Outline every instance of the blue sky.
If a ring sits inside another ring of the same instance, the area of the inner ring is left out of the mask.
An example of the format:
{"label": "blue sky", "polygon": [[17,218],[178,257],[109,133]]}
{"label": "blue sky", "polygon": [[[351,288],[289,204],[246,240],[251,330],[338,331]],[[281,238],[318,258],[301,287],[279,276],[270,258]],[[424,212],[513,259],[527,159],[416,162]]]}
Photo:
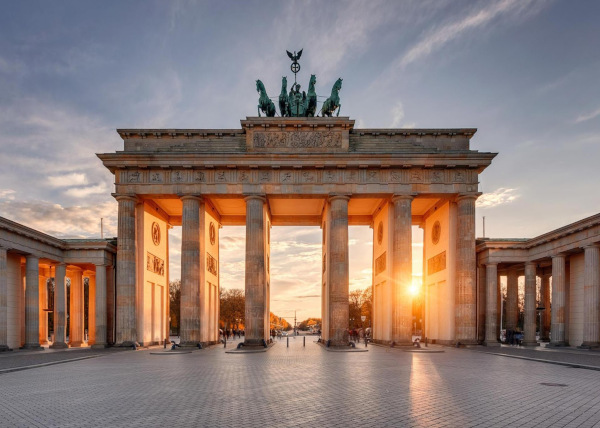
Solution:
{"label": "blue sky", "polygon": [[[598,212],[600,205],[598,158],[600,150],[600,25],[600,2],[590,0],[372,1],[243,1],[200,2],[188,1],[60,1],[2,1],[0,27],[0,215],[58,236],[97,237],[100,217],[104,217],[108,234],[116,234],[116,204],[110,195],[113,179],[93,153],[115,151],[123,146],[115,128],[238,128],[240,119],[256,114],[255,80],[260,77],[272,97],[278,94],[282,75],[293,78],[285,50],[304,50],[299,81],[306,88],[310,74],[317,74],[317,93],[327,96],[335,79],[343,76],[342,113],[356,120],[356,127],[478,127],[471,148],[500,153],[481,178],[477,232],[481,235],[481,217],[485,215],[488,237],[531,237]],[[272,235],[279,240],[281,284],[274,281],[273,300],[289,301],[318,293],[319,277],[292,269],[294,260],[318,260],[320,232],[307,229],[282,227]],[[240,261],[234,257],[244,230],[222,230],[229,239],[221,254],[222,286],[240,286]],[[355,271],[351,274],[356,288],[370,278],[370,259],[361,258],[369,249],[370,230],[351,230]],[[177,233],[173,234],[172,247],[179,245]],[[282,313],[295,303],[281,304]]]}

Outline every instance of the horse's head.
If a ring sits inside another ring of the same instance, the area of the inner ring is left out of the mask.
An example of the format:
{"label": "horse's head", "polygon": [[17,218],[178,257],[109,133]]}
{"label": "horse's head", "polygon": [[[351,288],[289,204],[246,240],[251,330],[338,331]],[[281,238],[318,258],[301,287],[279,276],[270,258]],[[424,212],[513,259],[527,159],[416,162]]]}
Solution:
{"label": "horse's head", "polygon": [[336,81],[336,82],[334,86],[337,90],[340,90],[342,87],[342,80],[344,79],[340,78]]}
{"label": "horse's head", "polygon": [[287,78],[288,77],[284,76],[282,78],[282,90],[288,91],[287,90]]}
{"label": "horse's head", "polygon": [[265,91],[264,90],[264,86],[261,80],[256,80],[256,88],[257,92]]}
{"label": "horse's head", "polygon": [[309,86],[311,85],[315,85],[316,83],[316,75],[312,74],[310,78],[309,85]]}

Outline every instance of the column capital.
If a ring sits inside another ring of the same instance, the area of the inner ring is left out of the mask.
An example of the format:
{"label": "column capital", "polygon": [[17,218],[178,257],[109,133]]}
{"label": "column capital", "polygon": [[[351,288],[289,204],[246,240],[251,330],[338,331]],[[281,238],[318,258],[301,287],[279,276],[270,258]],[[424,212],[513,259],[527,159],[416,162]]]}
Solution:
{"label": "column capital", "polygon": [[455,201],[458,202],[464,200],[474,200],[479,199],[477,198],[483,194],[480,192],[475,192],[473,193],[461,193],[457,194]]}
{"label": "column capital", "polygon": [[39,260],[39,257],[35,255],[31,254],[28,254],[24,257],[27,259],[35,259]]}
{"label": "column capital", "polygon": [[139,198],[134,194],[124,194],[112,193],[111,195],[118,201],[128,201],[139,202]]}
{"label": "column capital", "polygon": [[581,248],[585,250],[588,249],[599,249],[600,247],[600,243],[595,243],[591,244],[585,245],[582,247]]}
{"label": "column capital", "polygon": [[350,200],[350,195],[346,194],[335,194],[333,193],[328,195],[328,201],[330,202],[337,199],[342,199],[348,201]]}
{"label": "column capital", "polygon": [[498,266],[499,263],[495,262],[488,262],[490,263],[485,263],[485,266]]}
{"label": "column capital", "polygon": [[396,194],[392,195],[391,201],[394,202],[401,200],[406,200],[411,201],[415,198],[416,194],[409,193],[411,194]]}
{"label": "column capital", "polygon": [[95,263],[93,264],[97,267],[105,267],[110,266],[106,263],[104,262],[102,263]]}
{"label": "column capital", "polygon": [[264,194],[244,194],[244,201],[248,202],[247,201],[255,199],[260,200],[264,202],[266,202],[266,195]]}
{"label": "column capital", "polygon": [[560,258],[565,259],[566,257],[566,255],[561,253],[553,255],[551,255],[551,258],[554,259],[558,259]]}
{"label": "column capital", "polygon": [[198,202],[202,202],[205,200],[204,199],[201,195],[195,194],[178,194],[179,199],[183,201],[186,200],[197,200]]}
{"label": "column capital", "polygon": [[526,261],[524,264],[524,266],[533,266],[537,268],[537,263],[532,261]]}

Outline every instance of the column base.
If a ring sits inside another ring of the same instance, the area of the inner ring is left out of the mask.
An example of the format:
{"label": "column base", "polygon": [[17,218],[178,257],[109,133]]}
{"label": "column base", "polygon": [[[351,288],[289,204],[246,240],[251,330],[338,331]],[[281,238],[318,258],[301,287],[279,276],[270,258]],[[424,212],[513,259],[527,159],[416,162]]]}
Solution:
{"label": "column base", "polygon": [[25,344],[19,349],[28,350],[38,350],[42,351],[45,349],[42,347],[37,343],[35,344]]}
{"label": "column base", "polygon": [[13,350],[6,345],[0,345],[0,352],[6,352],[11,351]]}
{"label": "column base", "polygon": [[63,342],[55,342],[49,347],[52,349],[65,349],[69,347],[67,343]]}
{"label": "column base", "polygon": [[489,347],[500,347],[501,345],[501,343],[497,341],[492,341],[486,342],[488,341],[484,341],[483,344],[484,346]]}
{"label": "column base", "polygon": [[91,349],[103,349],[108,348],[108,344],[104,343],[95,343],[91,345]]}
{"label": "column base", "polygon": [[565,341],[561,341],[559,342],[551,342],[546,346],[549,347],[567,347],[568,345]]}
{"label": "column base", "polygon": [[135,346],[136,348],[140,346],[141,345],[137,342],[131,341],[125,341],[123,342],[114,346],[118,347],[127,348],[131,348]]}
{"label": "column base", "polygon": [[269,340],[261,339],[245,339],[243,343],[244,343],[243,347],[247,348],[248,347],[265,347],[266,343],[268,346]]}
{"label": "column base", "polygon": [[584,342],[579,346],[576,348],[580,349],[595,349],[600,347],[600,342]]}
{"label": "column base", "polygon": [[550,340],[550,338],[548,337],[540,337],[539,341],[542,342],[549,342]]}
{"label": "column base", "polygon": [[81,347],[85,344],[84,343],[83,341],[72,341],[74,342],[69,342],[69,347],[74,348]]}
{"label": "column base", "polygon": [[198,348],[198,344],[199,345],[203,346],[202,342],[198,341],[191,341],[187,342],[180,342],[179,346],[183,348]]}
{"label": "column base", "polygon": [[541,345],[536,341],[523,341],[522,344],[522,346],[527,347],[536,347]]}

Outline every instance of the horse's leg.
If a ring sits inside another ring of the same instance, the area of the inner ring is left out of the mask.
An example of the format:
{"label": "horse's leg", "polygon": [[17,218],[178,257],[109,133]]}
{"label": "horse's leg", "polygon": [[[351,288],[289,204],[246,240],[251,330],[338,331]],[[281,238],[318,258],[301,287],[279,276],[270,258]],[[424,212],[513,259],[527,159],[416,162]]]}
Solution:
{"label": "horse's leg", "polygon": [[341,108],[341,104],[338,106],[337,117],[339,117],[339,115]]}
{"label": "horse's leg", "polygon": [[258,117],[261,117],[260,110],[260,105],[257,106],[258,113]]}

